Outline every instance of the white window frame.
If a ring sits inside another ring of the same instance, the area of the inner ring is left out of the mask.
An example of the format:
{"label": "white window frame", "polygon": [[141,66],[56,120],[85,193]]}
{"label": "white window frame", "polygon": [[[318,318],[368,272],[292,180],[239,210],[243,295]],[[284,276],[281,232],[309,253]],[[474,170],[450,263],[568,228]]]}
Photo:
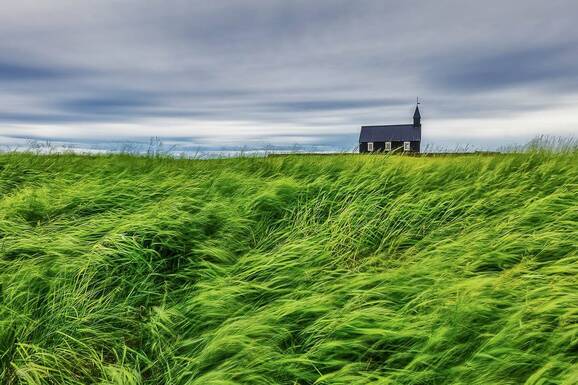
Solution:
{"label": "white window frame", "polygon": [[404,151],[410,151],[411,149],[411,142],[407,141],[405,141],[404,144]]}
{"label": "white window frame", "polygon": [[368,142],[367,144],[367,148],[368,152],[373,152],[374,150],[374,143],[372,142]]}
{"label": "white window frame", "polygon": [[391,142],[385,142],[385,146],[384,150],[387,151],[391,151]]}

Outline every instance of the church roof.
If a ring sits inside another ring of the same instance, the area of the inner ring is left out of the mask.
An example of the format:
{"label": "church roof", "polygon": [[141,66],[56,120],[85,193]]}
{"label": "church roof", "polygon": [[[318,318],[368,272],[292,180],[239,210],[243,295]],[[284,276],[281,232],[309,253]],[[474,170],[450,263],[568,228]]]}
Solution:
{"label": "church roof", "polygon": [[[401,125],[390,125],[368,126],[362,126],[359,139],[359,142],[375,142],[398,141],[421,141],[421,129],[418,127],[414,127],[413,124],[403,124]],[[419,113],[419,112],[416,108],[416,112]]]}
{"label": "church roof", "polygon": [[420,111],[419,112],[419,108],[417,105],[413,116],[415,118],[421,118]]}

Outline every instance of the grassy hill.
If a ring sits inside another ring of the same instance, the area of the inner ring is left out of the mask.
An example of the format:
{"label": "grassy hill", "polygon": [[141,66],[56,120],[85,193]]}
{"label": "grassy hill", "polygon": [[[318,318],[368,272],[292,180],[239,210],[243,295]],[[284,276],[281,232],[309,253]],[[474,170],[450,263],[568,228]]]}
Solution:
{"label": "grassy hill", "polygon": [[536,151],[522,154],[428,158],[369,156],[314,156],[193,161],[135,157],[7,154],[0,157],[0,376],[2,384],[187,384],[220,385],[247,384],[538,384],[578,384],[578,152],[553,153]]}

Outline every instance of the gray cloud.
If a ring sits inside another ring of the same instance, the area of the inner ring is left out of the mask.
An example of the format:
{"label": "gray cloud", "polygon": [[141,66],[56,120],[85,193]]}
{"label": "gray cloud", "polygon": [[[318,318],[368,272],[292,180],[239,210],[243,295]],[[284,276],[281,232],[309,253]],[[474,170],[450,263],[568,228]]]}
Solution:
{"label": "gray cloud", "polygon": [[278,110],[294,112],[327,111],[335,111],[357,109],[366,109],[379,107],[383,107],[389,105],[402,105],[408,101],[406,100],[396,100],[370,99],[337,99],[335,100],[311,100],[313,101],[302,100],[279,102],[265,104],[274,110]]}
{"label": "gray cloud", "polygon": [[148,97],[144,95],[136,94],[121,94],[115,95],[96,97],[75,98],[65,101],[58,102],[58,107],[62,110],[75,114],[104,115],[134,115],[147,108],[155,105],[154,98]]}
{"label": "gray cloud", "polygon": [[[531,0],[524,2],[524,12],[520,12],[519,3],[490,0],[483,3],[452,0],[429,1],[327,0],[310,1],[252,0],[238,2],[102,0],[98,2],[58,0],[45,4],[27,0],[4,5],[0,18],[0,137],[56,138],[81,143],[127,140],[152,134],[177,141],[184,146],[206,145],[237,146],[246,143],[315,143],[325,146],[354,145],[360,124],[409,122],[416,95],[423,97],[424,133],[431,142],[446,142],[454,137],[467,142],[501,143],[505,139],[522,141],[537,133],[556,134],[575,133],[578,86],[577,53],[578,35],[574,27],[574,15],[578,13],[578,3],[571,0]],[[559,108],[558,120],[539,127],[535,114],[547,115]],[[514,133],[487,129],[489,123],[495,127],[524,126]],[[450,126],[461,128],[453,135]]]}
{"label": "gray cloud", "polygon": [[59,79],[67,76],[67,72],[61,69],[50,68],[48,67],[38,66],[31,64],[22,64],[0,61],[0,82],[14,82],[36,80],[50,80]]}
{"label": "gray cloud", "polygon": [[[455,91],[474,92],[528,85],[544,84],[552,86],[559,85],[559,81],[572,80],[578,76],[578,68],[575,63],[578,62],[578,51],[574,45],[560,45],[537,47],[524,47],[502,52],[474,52],[469,54],[465,53],[441,59],[430,69],[429,74],[435,86],[448,88]],[[572,81],[574,87],[577,83]]]}

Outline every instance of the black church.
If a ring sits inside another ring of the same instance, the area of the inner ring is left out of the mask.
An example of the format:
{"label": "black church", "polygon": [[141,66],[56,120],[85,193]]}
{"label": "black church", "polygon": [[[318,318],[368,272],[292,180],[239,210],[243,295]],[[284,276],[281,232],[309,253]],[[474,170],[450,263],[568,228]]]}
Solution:
{"label": "black church", "polygon": [[389,125],[367,126],[362,126],[359,139],[359,153],[380,152],[388,152],[392,151],[418,153],[420,152],[421,134],[421,117],[419,109],[419,101],[413,116],[413,124]]}

